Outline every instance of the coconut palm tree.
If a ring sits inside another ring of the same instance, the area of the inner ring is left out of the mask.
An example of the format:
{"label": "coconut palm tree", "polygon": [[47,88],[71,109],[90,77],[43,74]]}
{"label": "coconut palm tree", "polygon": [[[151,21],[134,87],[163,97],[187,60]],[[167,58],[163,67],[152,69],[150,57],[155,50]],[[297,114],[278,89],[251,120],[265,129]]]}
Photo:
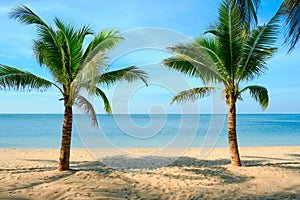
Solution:
{"label": "coconut palm tree", "polygon": [[[30,90],[35,89],[40,91],[53,87],[57,89],[61,94],[64,105],[64,118],[62,132],[62,137],[58,170],[61,171],[69,169],[70,149],[72,131],[73,105],[77,105],[87,111],[94,121],[94,125],[97,125],[96,115],[92,105],[80,93],[83,89],[91,94],[102,98],[106,112],[111,113],[111,108],[108,99],[105,94],[98,86],[101,84],[111,85],[117,81],[124,80],[130,82],[140,79],[146,83],[147,75],[145,72],[133,66],[114,71],[108,71],[108,58],[106,55],[107,51],[113,49],[122,39],[115,30],[108,31],[104,30],[97,35],[95,35],[89,26],[84,26],[80,29],[76,29],[70,24],[66,24],[58,18],[54,18],[55,28],[48,25],[38,16],[26,6],[20,6],[13,9],[9,16],[25,24],[36,25],[38,38],[33,41],[33,49],[34,55],[41,66],[46,66],[53,77],[53,81],[38,76],[26,71],[16,68],[0,64],[0,85],[2,89]],[[82,46],[87,35],[94,35],[94,37],[87,46],[87,49]]]}
{"label": "coconut palm tree", "polygon": [[[285,19],[285,25],[284,25],[287,30],[287,32],[285,35],[285,44],[289,44],[289,48],[288,52],[291,52],[295,47],[299,40],[300,34],[300,0],[284,0],[279,10],[279,12]],[[237,4],[241,14],[240,16],[244,19],[244,22],[248,23],[257,22],[257,8],[259,7],[261,0],[231,0],[233,4]]]}
{"label": "coconut palm tree", "polygon": [[[242,87],[243,82],[251,81],[265,72],[267,68],[266,60],[270,59],[276,50],[274,46],[276,38],[276,33],[278,29],[278,16],[275,17],[266,24],[251,31],[243,24],[240,16],[239,9],[235,4],[231,4],[227,1],[223,1],[220,6],[218,20],[206,34],[211,34],[199,37],[195,39],[190,43],[177,45],[167,49],[176,54],[162,61],[162,64],[169,68],[194,77],[201,79],[206,86],[189,89],[181,92],[174,97],[170,102],[185,102],[206,96],[217,90],[221,90],[228,105],[228,135],[231,163],[235,166],[241,166],[240,156],[239,155],[236,128],[236,105],[237,101],[242,99],[242,94],[247,91],[261,105],[263,109],[267,109],[269,100],[267,88],[257,85],[251,85]],[[221,87],[215,85],[222,85]]]}

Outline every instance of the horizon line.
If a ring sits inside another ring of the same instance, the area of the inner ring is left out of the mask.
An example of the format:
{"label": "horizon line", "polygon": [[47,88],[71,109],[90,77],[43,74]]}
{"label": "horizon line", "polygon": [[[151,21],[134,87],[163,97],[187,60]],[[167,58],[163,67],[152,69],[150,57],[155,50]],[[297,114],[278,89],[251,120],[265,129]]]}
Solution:
{"label": "horizon line", "polygon": [[[96,113],[96,115],[204,115],[202,114],[209,115],[214,115],[212,114],[223,115],[221,114],[227,115],[227,113],[209,113],[205,112],[205,113],[167,113],[115,113],[111,114],[103,113]],[[1,113],[0,111],[0,115],[38,115],[62,115],[65,113]],[[290,113],[264,113],[260,112],[258,113],[237,113],[237,115],[271,115],[288,114],[300,114],[300,112]],[[73,112],[73,115],[79,115],[84,114],[86,113],[74,114]]]}

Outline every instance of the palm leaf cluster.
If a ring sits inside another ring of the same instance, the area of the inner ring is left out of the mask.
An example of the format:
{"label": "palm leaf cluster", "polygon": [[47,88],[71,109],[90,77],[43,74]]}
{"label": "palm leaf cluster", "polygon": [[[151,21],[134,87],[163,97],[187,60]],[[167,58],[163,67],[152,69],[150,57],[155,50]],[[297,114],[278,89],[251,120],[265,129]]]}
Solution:
{"label": "palm leaf cluster", "polygon": [[225,95],[227,103],[234,103],[241,98],[241,94],[245,91],[249,91],[251,96],[265,109],[268,105],[268,95],[267,91],[264,87],[255,85],[240,88],[241,82],[253,80],[263,74],[267,68],[267,60],[278,50],[274,47],[276,40],[276,33],[278,30],[278,16],[273,17],[267,24],[258,27],[252,30],[245,24],[240,16],[240,8],[235,4],[229,3],[224,0],[219,9],[219,17],[217,21],[203,36],[196,38],[193,42],[185,44],[179,44],[168,49],[176,55],[164,60],[163,64],[169,68],[173,69],[193,77],[198,77],[208,86],[196,88],[181,92],[172,99],[171,104],[175,101],[180,102],[184,102],[188,100],[194,100],[199,97],[203,97],[220,88],[213,85],[220,84],[224,86],[222,89]]}
{"label": "palm leaf cluster", "polygon": [[285,17],[285,25],[287,29],[287,35],[286,33],[285,43],[289,45],[290,46],[289,51],[290,52],[294,49],[299,40],[300,34],[300,1],[298,0],[284,0],[284,1],[281,7],[282,13]]}
{"label": "palm leaf cluster", "polygon": [[[285,42],[289,47],[288,53],[289,52],[291,52],[295,47],[299,40],[300,34],[300,0],[283,0],[283,1],[277,13],[283,16],[285,22],[284,26],[286,30],[285,37]],[[240,12],[240,16],[242,20],[243,18],[244,23],[248,24],[250,26],[254,21],[256,25],[258,20],[257,17],[257,11],[260,5],[261,1],[262,0],[230,0],[231,4],[236,4]]]}
{"label": "palm leaf cluster", "polygon": [[[117,81],[123,80],[131,82],[139,79],[146,83],[147,78],[147,74],[143,71],[134,66],[131,66],[123,69],[112,71],[108,71],[109,61],[108,63],[107,51],[112,50],[122,39],[116,30],[102,30],[97,36],[89,26],[84,26],[78,29],[71,24],[67,24],[57,18],[54,19],[54,27],[50,26],[26,6],[18,6],[10,13],[10,17],[19,21],[22,23],[36,26],[37,34],[37,39],[33,41],[33,48],[34,56],[41,66],[46,66],[49,70],[53,78],[52,82],[31,73],[16,68],[3,65],[0,66],[0,84],[3,89],[46,89],[52,86],[56,87],[62,94],[65,106],[71,106],[75,104],[87,111],[94,120],[97,125],[96,116],[91,104],[80,93],[81,89],[86,89],[91,94],[102,98],[105,111],[109,113],[112,111],[108,99],[99,86],[104,83],[109,86]],[[94,36],[85,49],[84,44],[87,35]]]}
{"label": "palm leaf cluster", "polygon": [[258,19],[257,15],[257,11],[261,2],[259,1],[261,0],[231,0],[232,4],[236,4],[239,11],[240,18],[248,25],[254,22],[255,23],[257,23]]}
{"label": "palm leaf cluster", "polygon": [[25,71],[12,67],[0,64],[0,89],[7,89],[12,88],[16,90],[25,90],[29,88],[38,90],[38,91],[47,89],[51,87],[54,83],[39,77],[29,72]]}

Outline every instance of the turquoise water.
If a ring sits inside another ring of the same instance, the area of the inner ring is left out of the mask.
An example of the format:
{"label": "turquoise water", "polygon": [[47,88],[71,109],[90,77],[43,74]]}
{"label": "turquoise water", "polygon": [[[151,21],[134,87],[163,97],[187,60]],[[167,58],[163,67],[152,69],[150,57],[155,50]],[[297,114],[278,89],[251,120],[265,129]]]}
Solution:
{"label": "turquoise water", "polygon": [[[111,145],[119,147],[133,148],[170,147],[186,147],[187,145],[193,147],[211,146],[222,147],[227,147],[227,132],[226,119],[223,127],[223,121],[227,117],[222,115],[131,115],[98,115],[99,124],[102,131],[97,133],[90,132],[83,126],[79,124],[84,122],[79,117],[75,117],[74,129],[72,139],[72,148],[82,148],[86,145],[90,147],[108,147]],[[0,114],[0,148],[58,148],[60,145],[63,115],[55,114]],[[237,115],[237,126],[238,138],[240,146],[300,146],[300,114],[260,114],[258,115],[252,114]],[[102,140],[91,145],[90,141],[96,141]],[[103,142],[104,137],[107,141]],[[85,145],[81,144],[83,140]],[[106,144],[109,140],[109,145]],[[210,123],[212,125],[209,129]]]}

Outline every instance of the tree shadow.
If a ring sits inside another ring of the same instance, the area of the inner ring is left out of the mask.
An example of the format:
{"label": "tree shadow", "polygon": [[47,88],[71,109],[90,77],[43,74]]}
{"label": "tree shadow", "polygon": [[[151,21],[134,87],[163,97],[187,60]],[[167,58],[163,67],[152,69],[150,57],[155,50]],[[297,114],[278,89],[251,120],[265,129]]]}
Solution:
{"label": "tree shadow", "polygon": [[261,195],[250,195],[240,196],[238,199],[269,199],[279,199],[277,200],[281,199],[298,200],[300,199],[300,192],[294,193],[289,192],[285,191],[284,191],[273,194]]}
{"label": "tree shadow", "polygon": [[209,160],[202,160],[192,157],[180,157],[177,159],[172,163],[168,166],[186,167],[209,167],[218,166],[222,166],[230,164],[230,160],[229,159],[225,159]]}
{"label": "tree shadow", "polygon": [[[300,162],[281,162],[279,163],[269,163],[262,165],[264,166],[268,166],[280,168],[291,170],[298,170],[296,171],[300,170]],[[299,166],[294,166],[296,165],[297,165]],[[293,166],[291,166],[292,164]]]}
{"label": "tree shadow", "polygon": [[57,163],[58,161],[57,160],[53,160],[41,159],[21,159],[24,161],[36,162],[49,163]]}
{"label": "tree shadow", "polygon": [[70,166],[71,170],[76,172],[77,171],[93,172],[97,172],[97,173],[105,175],[109,174],[115,170],[115,169],[111,167],[106,165],[99,161],[72,161],[71,163],[70,161]]}
{"label": "tree shadow", "polygon": [[[207,160],[203,160],[199,158],[191,157],[181,157],[155,156],[148,156],[133,158],[125,156],[113,156],[104,158],[100,161],[71,161],[71,171],[54,173],[57,167],[53,165],[58,162],[55,160],[37,160],[31,159],[25,160],[31,162],[39,162],[51,165],[46,167],[8,168],[0,169],[1,172],[16,173],[49,172],[53,172],[50,175],[43,179],[37,180],[29,184],[20,186],[15,188],[10,188],[3,192],[8,192],[27,189],[43,184],[56,182],[69,177],[78,172],[94,172],[105,177],[110,176],[112,172],[119,170],[137,173],[143,173],[164,176],[173,179],[178,179],[183,180],[187,179],[198,180],[203,180],[207,178],[215,179],[219,181],[214,183],[215,185],[224,184],[242,183],[247,181],[251,178],[229,170],[226,166],[231,163],[229,159]],[[112,187],[108,185],[101,188],[93,188],[90,192],[108,199],[131,197],[139,199],[146,195],[147,191],[141,191],[133,186],[136,180],[128,178],[128,174],[119,173],[118,178],[121,182]],[[300,162],[286,162],[285,159],[277,159],[265,157],[256,157],[260,159],[246,160],[242,162],[245,167],[268,166],[295,170],[299,170],[300,168]],[[241,199],[273,199],[271,198],[278,194],[270,195],[257,195],[242,196]],[[184,173],[177,175],[172,174],[172,171],[165,170],[162,174],[160,170],[156,171],[156,169],[161,167],[174,168],[180,168]],[[277,195],[290,197],[292,198],[299,197],[299,194],[293,194],[282,191],[284,192]],[[283,162],[269,163],[270,160],[282,161]],[[159,197],[155,194],[148,194],[151,196],[159,199]],[[202,199],[195,195],[192,199]],[[290,154],[296,157],[300,156],[297,154]],[[229,196],[224,196],[224,198],[229,198]],[[299,166],[289,166],[291,165],[299,165]],[[255,156],[251,157],[248,158],[255,158]],[[21,199],[27,199],[25,198],[18,198]],[[12,199],[18,199],[17,197]],[[112,178],[117,178],[113,176]]]}
{"label": "tree shadow", "polygon": [[13,198],[3,197],[0,196],[0,200],[30,200],[30,198],[27,198],[15,196]]}
{"label": "tree shadow", "polygon": [[[54,176],[50,176],[49,178],[34,182],[27,185],[22,186],[11,189],[6,190],[8,191],[10,191],[19,190],[31,188],[42,184],[54,182],[62,179],[72,175],[73,174],[75,173],[72,171],[68,171],[63,173],[52,175]],[[5,191],[5,190],[3,191],[4,193]]]}
{"label": "tree shadow", "polygon": [[[99,161],[70,161],[70,170],[67,171],[91,171],[100,172],[100,173],[108,170],[112,170],[113,169],[106,166]],[[8,168],[0,169],[0,171],[6,171],[16,173],[38,172],[49,171],[55,171],[57,168],[57,166],[53,167],[31,167],[25,168],[27,167],[19,168]],[[58,161],[57,160],[37,159],[24,159],[22,160],[32,162],[47,163],[52,165],[54,164],[56,165]]]}
{"label": "tree shadow", "polygon": [[223,184],[242,183],[248,181],[250,178],[246,176],[236,174],[229,171],[222,167],[218,167],[220,168],[204,169],[184,169],[187,171],[192,172],[197,175],[201,175],[206,178],[209,177],[213,177],[218,178],[221,180],[222,180],[220,184],[222,183]]}
{"label": "tree shadow", "polygon": [[[243,161],[243,165],[246,167],[261,167],[266,166],[280,168],[291,170],[300,170],[300,162],[291,161],[287,161],[291,159],[283,159],[277,158],[279,159],[274,158],[262,157],[258,157],[254,156],[257,158],[265,158],[265,160],[249,160]],[[270,162],[273,160],[281,161],[283,162]]]}
{"label": "tree shadow", "polygon": [[0,171],[7,172],[14,174],[23,173],[40,172],[49,171],[53,171],[57,168],[55,167],[23,167],[21,168],[1,168]]}
{"label": "tree shadow", "polygon": [[[114,169],[106,167],[98,161],[72,161],[74,162],[70,162],[71,170],[60,172],[57,171],[57,167],[34,167],[12,168],[4,168],[0,169],[0,171],[9,173],[14,174],[24,173],[41,172],[50,172],[47,176],[36,181],[28,184],[17,187],[11,188],[4,190],[2,188],[1,192],[12,192],[14,191],[27,189],[38,186],[44,184],[56,182],[60,180],[64,179],[80,171],[89,171],[96,172],[99,174],[108,175]],[[38,162],[49,163],[57,163],[57,161],[56,160],[52,160],[34,159],[35,160],[26,159],[26,161]],[[49,174],[53,174],[51,175],[49,177]],[[0,196],[0,200],[1,200],[1,194]],[[21,198],[19,199],[23,199],[25,198]],[[15,199],[15,197],[12,198]]]}
{"label": "tree shadow", "polygon": [[132,157],[120,155],[116,156],[112,156],[103,158],[99,161],[105,165],[110,166],[111,166],[116,169],[123,170],[152,170],[163,167],[167,166],[186,167],[208,167],[226,165],[230,163],[231,162],[227,159],[211,160],[201,160],[197,158],[191,157],[181,157],[159,156],[150,156]]}
{"label": "tree shadow", "polygon": [[260,156],[242,156],[245,158],[249,158],[260,159],[264,159],[264,161],[271,160],[276,160],[281,161],[285,160],[289,160],[291,159],[281,158],[268,157]]}
{"label": "tree shadow", "polygon": [[229,184],[234,182],[239,183],[247,181],[248,179],[247,177],[236,173],[230,172],[225,166],[231,163],[228,159],[208,160],[202,160],[192,157],[175,157],[151,156],[147,156],[135,158],[124,156],[112,156],[112,157],[103,158],[102,162],[118,170],[123,171],[132,171],[137,172],[141,171],[148,174],[156,174],[155,170],[162,167],[180,167],[184,171],[188,173],[187,175],[174,175],[169,173],[159,174],[166,177],[174,179],[194,179],[203,180],[205,177],[216,178],[220,180],[220,182]]}
{"label": "tree shadow", "polygon": [[288,154],[288,156],[290,156],[295,157],[300,159],[300,154]]}
{"label": "tree shadow", "polygon": [[236,195],[232,193],[229,191],[227,191],[226,194],[220,195],[214,198],[211,197],[207,197],[206,194],[201,193],[190,198],[190,200],[194,200],[211,199],[239,199],[244,200],[248,199],[263,200],[279,200],[284,199],[299,200],[300,198],[300,192],[293,192],[283,191],[275,193],[269,194],[265,194],[261,195],[257,194],[241,195]]}

